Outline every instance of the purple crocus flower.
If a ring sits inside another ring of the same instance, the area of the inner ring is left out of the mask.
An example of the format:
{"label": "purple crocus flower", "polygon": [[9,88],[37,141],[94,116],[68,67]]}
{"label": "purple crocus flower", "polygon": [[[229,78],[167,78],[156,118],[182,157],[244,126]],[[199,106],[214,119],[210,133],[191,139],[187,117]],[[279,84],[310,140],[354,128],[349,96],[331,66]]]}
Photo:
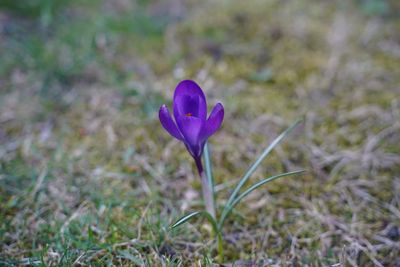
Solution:
{"label": "purple crocus flower", "polygon": [[218,130],[222,123],[224,115],[224,109],[221,103],[216,104],[207,119],[207,107],[205,95],[200,87],[193,80],[183,80],[176,87],[173,99],[173,111],[175,122],[173,119],[166,105],[161,105],[159,112],[159,118],[162,125],[169,134],[183,142],[190,153],[195,160],[198,168],[201,167],[201,157],[206,140]]}

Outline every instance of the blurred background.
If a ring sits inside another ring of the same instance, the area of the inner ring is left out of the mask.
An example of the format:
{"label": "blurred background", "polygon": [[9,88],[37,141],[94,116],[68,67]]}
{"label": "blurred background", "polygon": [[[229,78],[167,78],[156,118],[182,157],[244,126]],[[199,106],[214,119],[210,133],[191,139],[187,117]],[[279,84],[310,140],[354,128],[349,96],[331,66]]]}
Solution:
{"label": "blurred background", "polygon": [[305,175],[279,180],[250,195],[236,210],[225,228],[226,263],[251,266],[400,266],[400,2],[395,0],[318,1],[314,0],[195,1],[191,0],[0,0],[0,266],[90,265],[173,266],[180,263],[192,266],[215,256],[215,245],[206,224],[200,220],[172,232],[167,228],[178,215],[201,208],[200,184],[190,157],[183,146],[166,134],[158,122],[158,109],[163,102],[170,106],[175,85],[182,79],[193,79],[205,90],[209,103],[223,102],[226,114],[222,129],[210,140],[215,174],[218,184],[218,200],[221,205],[241,175],[268,143],[296,119],[303,117],[305,122],[262,164],[250,183],[279,172],[306,169]]}

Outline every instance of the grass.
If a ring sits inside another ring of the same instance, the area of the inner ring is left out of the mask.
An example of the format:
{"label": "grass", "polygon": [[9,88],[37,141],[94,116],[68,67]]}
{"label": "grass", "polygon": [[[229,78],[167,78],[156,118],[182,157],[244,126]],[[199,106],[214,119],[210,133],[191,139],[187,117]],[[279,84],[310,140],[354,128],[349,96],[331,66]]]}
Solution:
{"label": "grass", "polygon": [[175,86],[180,79],[193,78],[205,89],[210,102],[222,101],[227,111],[223,127],[210,141],[219,201],[226,199],[238,179],[265,146],[294,120],[304,115],[305,123],[263,163],[251,179],[252,184],[264,177],[287,171],[307,169],[306,175],[278,180],[248,196],[246,204],[239,204],[227,221],[224,234],[226,265],[246,266],[389,266],[399,264],[400,236],[400,155],[399,137],[400,105],[398,99],[400,79],[398,2],[394,1],[353,1],[344,3],[331,1],[255,1],[248,5],[239,1],[206,3],[185,2],[100,0],[77,1],[34,1],[32,6],[22,6],[6,0],[0,7],[0,265],[15,266],[125,265],[130,266],[199,266],[205,262],[217,262],[215,241],[211,239],[211,227],[202,219],[170,232],[169,227],[181,214],[200,209],[200,183],[184,146],[173,140],[161,128],[157,116],[159,106],[170,101]]}

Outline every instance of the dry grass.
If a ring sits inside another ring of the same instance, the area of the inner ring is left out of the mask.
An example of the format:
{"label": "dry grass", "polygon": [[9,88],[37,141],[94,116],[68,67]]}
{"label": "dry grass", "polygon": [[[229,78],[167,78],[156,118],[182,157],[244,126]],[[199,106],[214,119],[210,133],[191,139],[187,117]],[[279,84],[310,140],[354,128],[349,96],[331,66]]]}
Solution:
{"label": "dry grass", "polygon": [[157,118],[158,107],[171,99],[174,87],[181,78],[192,78],[202,85],[211,102],[222,101],[227,112],[223,127],[211,140],[213,164],[218,184],[218,201],[223,204],[230,190],[251,162],[274,137],[298,117],[305,117],[304,123],[260,168],[252,178],[253,182],[267,175],[304,168],[306,175],[279,180],[252,194],[235,211],[224,231],[227,255],[226,264],[235,262],[236,266],[399,266],[400,248],[400,60],[398,4],[394,1],[384,1],[389,10],[373,9],[364,2],[316,1],[255,1],[250,4],[235,1],[228,3],[203,3],[171,1],[140,4],[121,0],[93,1],[82,7],[73,3],[56,10],[49,26],[42,17],[21,17],[18,13],[0,10],[0,240],[0,265],[101,266],[105,265],[150,266],[200,265],[205,255],[215,256],[215,244],[208,225],[200,220],[171,232],[167,228],[180,214],[201,208],[199,181],[183,145],[172,139],[162,130]]}

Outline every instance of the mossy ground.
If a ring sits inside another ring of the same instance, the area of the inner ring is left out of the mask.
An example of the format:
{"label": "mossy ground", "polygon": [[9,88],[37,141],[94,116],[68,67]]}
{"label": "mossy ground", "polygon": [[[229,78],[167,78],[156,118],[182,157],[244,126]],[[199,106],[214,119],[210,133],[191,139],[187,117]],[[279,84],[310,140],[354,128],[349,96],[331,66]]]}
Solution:
{"label": "mossy ground", "polygon": [[307,174],[275,181],[248,196],[237,208],[224,227],[226,263],[236,262],[236,266],[398,266],[400,250],[400,23],[398,1],[219,1],[133,1],[123,0],[57,1],[38,0],[29,5],[19,5],[17,1],[3,1],[0,8],[0,265],[9,266],[81,266],[151,266],[200,265],[205,256],[217,262],[215,241],[211,238],[208,225],[200,219],[171,232],[168,227],[178,216],[201,208],[199,183],[191,159],[183,146],[166,134],[158,122],[158,108],[163,103],[169,104],[175,86],[180,79],[194,79],[203,87],[211,104],[220,101],[224,104],[226,115],[222,129],[210,140],[215,174],[218,185],[218,203],[223,204],[240,176],[268,143],[297,118],[304,117],[304,124],[287,139],[261,166],[250,182],[284,171],[306,169]]}

